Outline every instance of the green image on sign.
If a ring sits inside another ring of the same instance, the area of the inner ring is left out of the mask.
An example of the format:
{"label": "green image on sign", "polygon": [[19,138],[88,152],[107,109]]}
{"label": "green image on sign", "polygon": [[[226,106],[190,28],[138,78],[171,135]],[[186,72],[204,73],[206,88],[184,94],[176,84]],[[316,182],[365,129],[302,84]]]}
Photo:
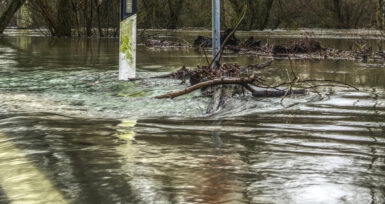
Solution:
{"label": "green image on sign", "polygon": [[122,80],[126,80],[130,78],[135,78],[136,53],[136,20],[137,16],[136,15],[132,15],[126,19],[121,22],[120,25],[120,61],[119,69],[120,69],[119,75],[119,79]]}

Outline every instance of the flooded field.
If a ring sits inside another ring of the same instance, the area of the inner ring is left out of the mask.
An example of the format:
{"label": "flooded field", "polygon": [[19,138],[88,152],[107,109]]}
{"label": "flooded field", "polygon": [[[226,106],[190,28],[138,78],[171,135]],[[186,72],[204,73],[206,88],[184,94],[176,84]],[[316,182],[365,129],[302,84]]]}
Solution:
{"label": "flooded field", "polygon": [[[360,62],[341,60],[294,60],[295,72],[303,78],[338,80],[359,87],[359,91],[336,88],[323,88],[318,90],[322,95],[315,93],[286,99],[282,105],[279,98],[252,98],[248,96],[234,98],[221,112],[210,116],[203,114],[210,99],[199,97],[199,92],[172,100],[155,100],[154,96],[183,87],[178,80],[151,80],[132,82],[118,82],[118,39],[57,39],[8,31],[7,35],[0,37],[0,203],[305,203],[367,203],[380,204],[385,202],[385,69],[381,66],[369,66]],[[183,66],[192,67],[205,63],[204,55],[195,49],[165,50],[147,49],[142,45],[138,45],[138,75],[142,77],[153,76],[177,70]],[[319,35],[323,44],[341,49],[354,45],[357,40],[365,40],[374,46],[381,47],[381,42],[376,35],[366,38],[353,30],[350,39],[341,38],[337,32],[325,31],[325,35]],[[283,42],[300,36],[296,33],[279,31],[260,33],[241,33],[242,38],[251,35],[260,36],[265,42]],[[276,81],[285,80],[286,74],[282,71],[289,67],[289,60],[278,59],[273,62],[270,80]],[[263,58],[228,54],[223,57],[225,62],[245,65],[265,62]],[[162,34],[166,38],[184,38],[191,41],[197,32],[183,32],[170,35]]]}

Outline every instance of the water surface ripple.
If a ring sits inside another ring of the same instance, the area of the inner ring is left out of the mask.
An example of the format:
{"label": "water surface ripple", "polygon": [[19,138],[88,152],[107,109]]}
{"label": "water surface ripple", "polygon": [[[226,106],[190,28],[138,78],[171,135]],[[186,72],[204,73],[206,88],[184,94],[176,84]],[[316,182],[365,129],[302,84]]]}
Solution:
{"label": "water surface ripple", "polygon": [[[222,112],[211,116],[203,114],[209,99],[199,97],[195,94],[172,100],[154,100],[155,95],[183,87],[178,81],[158,80],[138,82],[117,82],[117,41],[112,39],[90,40],[53,39],[36,36],[32,37],[2,37],[0,41],[0,203],[329,203],[367,203],[380,204],[385,202],[385,77],[385,68],[367,68],[356,62],[328,60],[295,61],[296,72],[303,77],[340,80],[359,87],[360,91],[320,88],[321,96],[316,93],[287,99],[281,104],[279,99],[255,99],[246,96],[233,99]],[[203,62],[200,53],[194,50],[149,50],[139,46],[138,53],[138,68],[140,76],[156,75],[175,70],[184,64],[191,67]],[[260,63],[263,59],[228,54],[224,59],[228,62],[236,62],[244,64]],[[290,64],[285,60],[276,60],[273,65],[276,71],[268,79],[276,82],[286,76],[279,72]]]}

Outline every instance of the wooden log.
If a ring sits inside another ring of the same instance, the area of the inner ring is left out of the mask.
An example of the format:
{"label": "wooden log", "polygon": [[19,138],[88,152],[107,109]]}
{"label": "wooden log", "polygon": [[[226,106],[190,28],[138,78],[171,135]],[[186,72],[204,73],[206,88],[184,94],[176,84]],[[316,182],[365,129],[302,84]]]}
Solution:
{"label": "wooden log", "polygon": [[246,78],[224,78],[211,80],[199,83],[192,86],[186,88],[186,89],[174,92],[169,93],[155,97],[156,98],[158,99],[171,98],[171,99],[179,96],[187,94],[199,89],[206,88],[212,86],[219,85],[223,85],[238,84],[240,85],[252,83],[255,79],[254,75],[251,76]]}
{"label": "wooden log", "polygon": [[[284,90],[264,90],[262,91],[256,91],[252,92],[252,95],[255,97],[282,97],[286,95],[286,91]],[[305,90],[301,89],[303,90],[293,90],[288,92],[287,94],[288,96],[293,95],[301,95],[306,94],[306,90]]]}
{"label": "wooden log", "polygon": [[251,92],[254,97],[282,97],[286,95],[301,95],[306,94],[307,91],[305,89],[295,90],[290,91],[287,93],[286,94],[286,90],[262,90],[258,91],[253,88],[249,85],[247,84],[242,85],[248,90]]}

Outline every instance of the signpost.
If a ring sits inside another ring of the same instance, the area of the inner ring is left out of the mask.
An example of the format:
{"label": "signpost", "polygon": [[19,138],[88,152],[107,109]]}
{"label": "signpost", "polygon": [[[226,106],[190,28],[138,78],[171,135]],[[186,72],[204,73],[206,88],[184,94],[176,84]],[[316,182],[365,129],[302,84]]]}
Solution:
{"label": "signpost", "polygon": [[137,18],[137,0],[121,0],[121,11],[120,34],[120,43],[119,66],[119,80],[127,80],[131,78],[135,78],[136,74],[136,40]]}
{"label": "signpost", "polygon": [[221,44],[220,39],[220,0],[212,0],[212,41],[213,59],[216,58],[214,61],[213,65],[216,66],[220,65],[219,64],[219,54],[217,57],[217,53],[219,52]]}
{"label": "signpost", "polygon": [[[137,0],[121,0],[121,12],[120,35],[120,43],[119,66],[119,80],[127,80],[131,78],[135,78],[136,74],[136,40],[137,18]],[[220,0],[212,0],[212,37],[213,41],[212,45],[213,51],[213,59],[215,58],[213,65],[218,67],[219,63],[219,56],[217,56],[218,51],[219,53],[221,43],[220,40]]]}

